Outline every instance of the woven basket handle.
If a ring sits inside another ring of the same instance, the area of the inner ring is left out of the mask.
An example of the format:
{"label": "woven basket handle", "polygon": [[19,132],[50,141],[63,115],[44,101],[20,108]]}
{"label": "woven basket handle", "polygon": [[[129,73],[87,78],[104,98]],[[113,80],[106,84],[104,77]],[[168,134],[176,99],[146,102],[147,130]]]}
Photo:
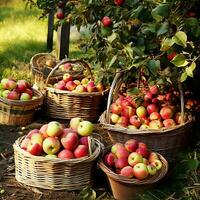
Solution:
{"label": "woven basket handle", "polygon": [[115,100],[118,94],[118,92],[122,83],[122,77],[123,73],[121,72],[117,72],[111,85],[108,97],[107,105],[106,114],[106,122],[109,123],[110,123],[110,119],[109,115],[110,107],[111,104],[113,99]]}
{"label": "woven basket handle", "polygon": [[71,60],[65,59],[63,60],[54,67],[49,74],[46,80],[46,86],[48,85],[49,81],[50,78],[59,67],[61,65],[68,62],[74,64],[79,64],[81,65],[86,69],[90,76],[92,80],[94,80],[91,70],[90,66],[89,65],[86,61],[82,60]]}

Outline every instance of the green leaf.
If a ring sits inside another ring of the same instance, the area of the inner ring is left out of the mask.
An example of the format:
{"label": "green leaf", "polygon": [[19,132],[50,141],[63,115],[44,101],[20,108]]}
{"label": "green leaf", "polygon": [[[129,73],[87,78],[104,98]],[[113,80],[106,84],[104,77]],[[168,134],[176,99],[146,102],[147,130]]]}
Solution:
{"label": "green leaf", "polygon": [[131,46],[131,44],[127,44],[124,48],[127,53],[131,59],[132,57],[133,59],[133,50]]}
{"label": "green leaf", "polygon": [[189,170],[197,170],[199,165],[199,161],[197,160],[188,160],[188,166]]}
{"label": "green leaf", "polygon": [[175,56],[170,62],[174,64],[175,66],[179,67],[183,67],[187,65],[188,63],[188,62],[183,54],[179,54]]}
{"label": "green leaf", "polygon": [[188,76],[193,77],[193,72],[196,67],[196,63],[194,62],[192,62],[190,66],[185,69],[185,73],[186,72]]}
{"label": "green leaf", "polygon": [[185,32],[181,31],[180,31],[176,33],[175,36],[172,37],[172,39],[174,42],[175,43],[178,45],[185,47],[186,47],[187,40],[187,36]]}
{"label": "green leaf", "polygon": [[140,93],[140,90],[136,87],[132,88],[131,88],[127,90],[128,97],[129,96],[136,95]]}
{"label": "green leaf", "polygon": [[109,64],[109,68],[115,63],[117,59],[117,55],[116,55],[114,56],[113,56]]}
{"label": "green leaf", "polygon": [[188,73],[184,72],[181,74],[180,81],[183,82],[187,79],[187,74]]}
{"label": "green leaf", "polygon": [[164,24],[163,22],[157,31],[157,36],[161,35],[167,32],[168,32],[169,28],[169,27],[168,23],[165,22]]}
{"label": "green leaf", "polygon": [[150,60],[148,64],[148,67],[151,72],[151,73],[155,75],[160,69],[160,61],[158,60]]}
{"label": "green leaf", "polygon": [[173,46],[174,42],[173,40],[169,38],[166,38],[162,41],[160,50],[163,51],[167,51],[168,50]]}
{"label": "green leaf", "polygon": [[169,5],[167,4],[159,4],[157,7],[152,10],[152,17],[157,21],[161,21],[165,16],[165,18],[168,17],[169,13]]}
{"label": "green leaf", "polygon": [[112,33],[108,38],[109,43],[111,43],[117,38],[117,34],[116,33]]}

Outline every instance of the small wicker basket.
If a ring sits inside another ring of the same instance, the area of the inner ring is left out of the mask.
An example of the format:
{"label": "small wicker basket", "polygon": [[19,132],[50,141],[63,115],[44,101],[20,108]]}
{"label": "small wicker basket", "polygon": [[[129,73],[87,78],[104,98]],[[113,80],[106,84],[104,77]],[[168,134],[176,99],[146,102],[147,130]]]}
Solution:
{"label": "small wicker basket", "polygon": [[[117,127],[114,125],[110,124],[110,107],[112,99],[116,100],[120,87],[122,83],[122,79],[123,73],[118,73],[115,77],[111,86],[110,91],[108,98],[107,105],[107,110],[101,115],[99,120],[102,127],[105,132],[106,130],[110,139],[110,143],[122,142],[123,143],[129,139],[133,138],[143,142],[147,144],[151,149],[163,155],[166,159],[175,160],[178,153],[181,149],[185,147],[188,141],[188,134],[190,133],[193,119],[190,115],[187,121],[183,123],[172,128],[162,128],[157,130],[153,129],[133,130],[121,127]],[[181,107],[184,111],[183,99],[181,99]],[[173,158],[170,156],[173,155]]]}
{"label": "small wicker basket", "polygon": [[45,189],[60,190],[66,190],[70,191],[75,190],[80,190],[87,186],[92,186],[93,182],[93,172],[97,158],[101,152],[102,148],[102,144],[96,138],[92,139],[93,143],[90,156],[74,159],[64,160],[57,158],[48,158],[40,156],[34,156],[30,154],[24,150],[19,147],[24,137],[19,137],[15,142],[13,146],[14,150],[15,166],[15,176],[18,182],[31,186]]}
{"label": "small wicker basket", "polygon": [[30,124],[33,120],[35,112],[42,104],[43,102],[43,95],[40,91],[33,89],[34,94],[37,98],[35,99],[26,101],[12,100],[0,97],[0,124],[11,125],[23,125]]}
{"label": "small wicker basket", "polygon": [[157,153],[162,163],[162,168],[154,175],[143,180],[134,179],[134,178],[131,179],[115,173],[109,168],[105,165],[102,159],[102,156],[98,161],[98,165],[101,169],[106,175],[109,181],[114,198],[118,200],[129,200],[134,199],[134,197],[138,194],[144,193],[145,191],[146,190],[150,188],[162,179],[164,178],[168,171],[168,163],[165,158],[161,155]]}
{"label": "small wicker basket", "polygon": [[[59,90],[48,86],[51,77],[56,70],[59,66],[58,64],[51,72],[48,77],[46,82],[47,88],[46,86],[45,105],[45,114],[46,116],[51,118],[66,119],[70,119],[76,117],[80,117],[86,120],[93,121],[97,120],[103,109],[105,103],[105,99],[108,92],[108,89],[102,92],[97,92],[87,93],[89,92],[78,93],[70,91]],[[71,60],[68,62],[73,63],[79,63],[84,66],[90,76],[91,80],[93,78],[89,65],[85,61],[81,60]]]}

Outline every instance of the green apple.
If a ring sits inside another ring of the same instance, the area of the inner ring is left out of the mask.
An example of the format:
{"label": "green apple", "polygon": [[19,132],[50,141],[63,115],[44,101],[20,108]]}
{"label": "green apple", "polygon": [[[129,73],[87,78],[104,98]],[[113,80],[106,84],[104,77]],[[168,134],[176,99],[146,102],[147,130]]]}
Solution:
{"label": "green apple", "polygon": [[80,122],[78,127],[77,130],[78,134],[82,136],[88,136],[92,134],[94,127],[94,125],[89,121],[85,121],[87,120]]}
{"label": "green apple", "polygon": [[82,123],[83,119],[78,117],[74,117],[76,118],[72,118],[70,121],[70,128],[74,129],[72,130],[77,130],[80,123],[81,121]]}
{"label": "green apple", "polygon": [[46,131],[47,135],[52,137],[61,135],[63,131],[63,129],[62,124],[56,121],[52,121],[48,123],[47,129]]}
{"label": "green apple", "polygon": [[7,98],[9,93],[11,92],[8,90],[4,90],[2,93],[2,97],[5,98]]}
{"label": "green apple", "polygon": [[152,162],[151,163],[152,165],[156,167],[157,170],[160,170],[162,167],[162,162],[159,160],[157,159]]}
{"label": "green apple", "polygon": [[156,167],[154,165],[150,164],[148,164],[147,167],[148,171],[150,175],[155,175],[157,171]]}
{"label": "green apple", "polygon": [[46,138],[43,142],[42,147],[44,152],[48,154],[55,154],[59,151],[61,146],[59,141],[58,138],[54,137],[50,137]]}
{"label": "green apple", "polygon": [[133,168],[134,175],[137,179],[142,180],[146,178],[149,174],[147,167],[147,165],[143,163],[137,163]]}
{"label": "green apple", "polygon": [[47,158],[57,158],[57,155],[53,154],[48,154],[44,156]]}

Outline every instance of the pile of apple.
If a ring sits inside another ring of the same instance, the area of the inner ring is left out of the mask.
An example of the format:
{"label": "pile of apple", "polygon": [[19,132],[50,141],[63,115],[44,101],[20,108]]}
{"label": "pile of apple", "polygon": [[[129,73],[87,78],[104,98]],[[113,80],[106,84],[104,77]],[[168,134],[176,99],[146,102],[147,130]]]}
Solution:
{"label": "pile of apple", "polygon": [[102,83],[95,84],[95,82],[87,78],[83,78],[82,80],[73,80],[73,77],[68,73],[66,73],[63,75],[63,79],[58,82],[54,84],[54,88],[56,89],[70,91],[78,93],[87,92],[91,93],[92,92],[103,92],[104,88],[104,87]]}
{"label": "pile of apple", "polygon": [[134,139],[128,139],[124,144],[120,143],[116,143],[111,147],[111,151],[104,155],[103,160],[103,161],[110,169],[116,173],[128,178],[135,178],[141,180],[156,174],[159,170],[161,170],[163,165],[158,155],[154,152],[149,151],[146,144],[138,141]]}
{"label": "pile of apple", "polygon": [[6,98],[12,100],[18,100],[25,101],[35,99],[38,97],[36,96],[34,96],[33,90],[30,83],[25,80],[19,80],[17,81],[13,79],[9,78],[3,78],[0,83],[0,96],[4,98]]}
{"label": "pile of apple", "polygon": [[[122,95],[113,103],[111,104],[110,111],[111,112],[110,117],[111,123],[119,127],[123,127],[133,129],[160,129],[164,127],[167,128],[175,127],[177,125],[187,120],[187,115],[182,116],[179,110],[174,104],[172,100],[174,94],[167,92],[163,94],[159,93],[159,87],[156,85],[152,85],[147,89],[145,88],[142,95],[142,101],[138,104],[137,104],[134,96]],[[175,103],[179,106],[180,99]]]}
{"label": "pile of apple", "polygon": [[88,137],[92,134],[93,130],[93,124],[90,122],[77,117],[78,118],[72,118],[70,122],[70,126],[71,127],[67,128],[62,124],[56,121],[52,121],[47,124],[45,124],[39,129],[34,129],[30,131],[22,141],[20,145],[21,149],[26,151],[33,155],[38,156],[44,156],[50,158],[71,159],[84,157],[89,155],[89,146]]}

